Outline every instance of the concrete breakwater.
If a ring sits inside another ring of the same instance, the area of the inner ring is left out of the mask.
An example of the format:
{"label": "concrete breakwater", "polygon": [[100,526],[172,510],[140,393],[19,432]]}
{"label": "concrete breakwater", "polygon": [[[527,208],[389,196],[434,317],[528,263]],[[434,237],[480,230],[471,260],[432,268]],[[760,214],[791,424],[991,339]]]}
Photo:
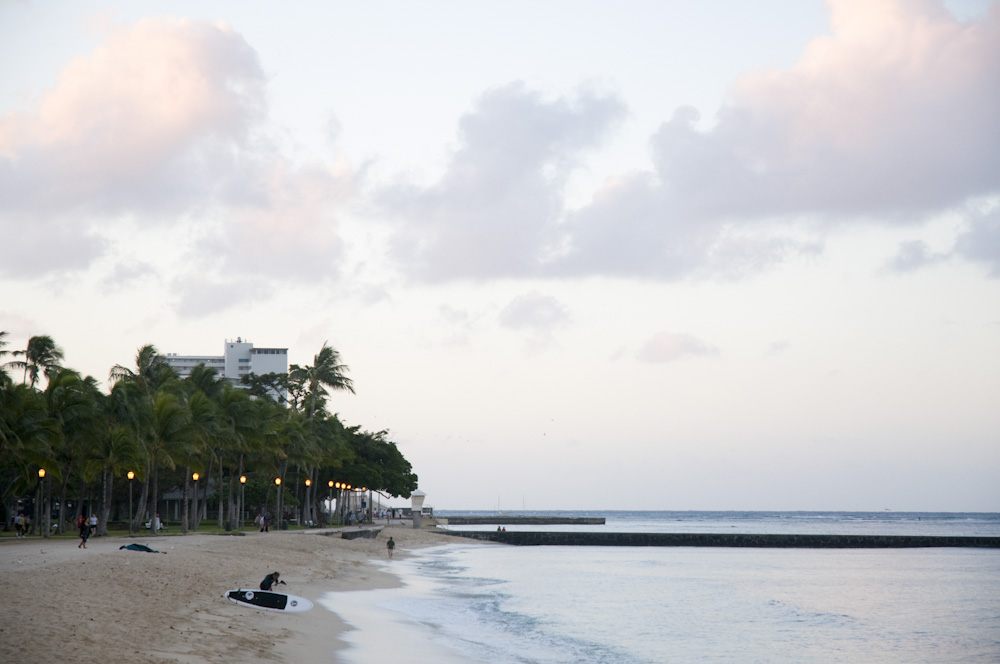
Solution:
{"label": "concrete breakwater", "polygon": [[606,521],[604,517],[556,517],[526,516],[446,516],[448,525],[604,525]]}
{"label": "concrete breakwater", "polygon": [[523,546],[621,546],[795,548],[904,548],[959,547],[1000,548],[1000,537],[879,535],[746,534],[672,533],[583,532],[579,533],[561,532],[538,532],[518,531],[506,532],[444,531],[451,535],[480,540]]}

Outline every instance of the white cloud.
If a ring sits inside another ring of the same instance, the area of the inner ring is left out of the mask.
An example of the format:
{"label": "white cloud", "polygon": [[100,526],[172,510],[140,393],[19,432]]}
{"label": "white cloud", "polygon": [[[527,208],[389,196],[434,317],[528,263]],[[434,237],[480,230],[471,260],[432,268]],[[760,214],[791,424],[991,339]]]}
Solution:
{"label": "white cloud", "polygon": [[648,340],[638,352],[636,356],[639,361],[650,363],[661,363],[670,362],[686,358],[714,355],[718,353],[717,349],[688,334],[660,331]]}
{"label": "white cloud", "polygon": [[901,273],[913,272],[946,259],[946,255],[932,252],[925,242],[917,240],[900,243],[897,252],[887,263],[886,270],[890,272]]}
{"label": "white cloud", "polygon": [[246,140],[249,130],[262,114],[264,79],[256,55],[243,38],[225,24],[212,25],[184,19],[146,19],[113,31],[90,55],[76,57],[61,71],[57,84],[28,111],[10,111],[0,121],[0,163],[6,184],[1,193],[5,209],[52,215],[82,212],[156,211],[186,209],[192,196],[205,196],[220,180],[213,170],[231,159],[231,150]]}
{"label": "white cloud", "polygon": [[972,219],[969,229],[957,239],[955,249],[956,254],[968,260],[984,264],[988,268],[990,277],[1000,278],[1000,208],[996,208],[992,211]]}
{"label": "white cloud", "polygon": [[[197,280],[210,280],[218,287],[238,275],[296,281],[315,281],[337,276],[343,247],[334,215],[353,192],[354,180],[346,165],[292,164],[268,138],[264,75],[255,50],[227,24],[169,18],[148,18],[114,29],[92,53],[75,58],[61,72],[57,83],[28,110],[8,112],[0,121],[0,231],[23,251],[0,269],[21,277],[82,268],[109,250],[115,221],[127,217],[135,234],[157,225],[174,228],[170,246],[157,245],[160,254],[187,256],[187,263],[196,266]],[[190,301],[184,289],[177,294],[179,301]],[[47,260],[30,257],[45,253]]]}
{"label": "white cloud", "polygon": [[569,321],[569,315],[565,306],[554,297],[541,294],[536,290],[516,297],[500,312],[499,319],[501,326],[513,329],[528,330],[546,333],[563,326]]}
{"label": "white cloud", "polygon": [[773,356],[781,354],[787,351],[791,348],[791,343],[786,340],[780,340],[770,343],[765,353],[766,356]]}
{"label": "white cloud", "polygon": [[484,93],[473,111],[461,117],[459,143],[440,182],[424,189],[400,185],[378,193],[382,205],[399,223],[392,247],[394,255],[408,274],[427,281],[525,275],[535,272],[554,238],[552,229],[563,213],[562,190],[570,173],[579,165],[580,153],[597,145],[624,113],[624,106],[616,98],[583,91],[574,99],[547,100],[518,82]]}
{"label": "white cloud", "polygon": [[[928,0],[833,0],[830,4],[833,35],[814,38],[790,69],[748,72],[732,88],[732,98],[709,131],[697,130],[698,111],[680,107],[651,139],[655,171],[633,173],[609,181],[587,207],[572,215],[565,226],[568,254],[550,267],[555,274],[609,274],[674,279],[686,276],[733,273],[726,255],[738,259],[736,275],[764,269],[794,252],[816,252],[820,246],[815,237],[803,237],[801,227],[774,225],[780,219],[824,219],[829,223],[875,217],[918,221],[930,214],[1000,190],[1000,7],[995,5],[974,23],[958,23],[939,3]],[[743,241],[736,255],[727,248],[735,228]]]}

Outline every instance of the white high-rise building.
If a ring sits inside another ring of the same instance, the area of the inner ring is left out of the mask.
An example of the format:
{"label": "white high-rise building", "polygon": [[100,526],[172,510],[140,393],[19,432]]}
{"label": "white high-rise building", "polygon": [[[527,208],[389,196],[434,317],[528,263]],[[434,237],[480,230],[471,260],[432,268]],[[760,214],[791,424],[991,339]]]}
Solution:
{"label": "white high-rise building", "polygon": [[224,354],[220,356],[192,356],[167,353],[164,360],[183,378],[190,375],[191,371],[200,364],[216,369],[217,373],[227,378],[233,385],[242,387],[241,381],[244,376],[253,373],[259,375],[270,373],[288,373],[288,348],[255,348],[253,344],[239,337],[235,340],[226,340],[224,348]]}

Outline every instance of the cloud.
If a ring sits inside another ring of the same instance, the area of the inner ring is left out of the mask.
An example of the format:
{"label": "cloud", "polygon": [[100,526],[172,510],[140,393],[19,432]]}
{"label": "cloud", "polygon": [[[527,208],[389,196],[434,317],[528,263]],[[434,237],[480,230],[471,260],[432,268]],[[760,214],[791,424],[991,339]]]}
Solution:
{"label": "cloud", "polygon": [[430,282],[461,278],[479,279],[532,274],[555,238],[551,230],[563,213],[562,192],[569,174],[578,166],[582,153],[598,144],[624,115],[624,106],[617,98],[583,91],[574,98],[546,99],[517,82],[484,93],[473,110],[462,117],[459,124],[459,142],[440,181],[424,189],[401,184],[378,192],[379,205],[398,222],[390,250],[408,275]]}
{"label": "cloud", "polygon": [[1000,279],[1000,206],[993,208],[990,212],[974,218],[970,223],[969,229],[960,235],[956,242],[954,253],[967,260],[983,264],[989,269],[989,276]]}
{"label": "cloud", "polygon": [[791,343],[786,340],[781,340],[770,343],[765,353],[766,356],[775,356],[785,352],[791,348]]}
{"label": "cloud", "polygon": [[[148,18],[113,29],[98,47],[66,64],[53,88],[44,93],[30,109],[7,112],[0,121],[0,231],[27,256],[45,253],[47,260],[5,261],[0,271],[19,277],[83,268],[113,247],[108,240],[118,220],[129,219],[136,235],[153,226],[171,226],[175,243],[165,250],[197,266],[197,280],[213,279],[219,288],[232,276],[268,274],[275,279],[309,281],[336,276],[343,249],[333,212],[352,195],[354,179],[344,165],[294,164],[269,140],[264,75],[255,50],[230,25],[173,18]],[[179,301],[189,299],[182,289]]]}
{"label": "cloud", "polygon": [[962,206],[968,199],[1000,191],[1000,4],[973,23],[959,23],[937,2],[929,0],[831,0],[832,35],[812,39],[798,61],[788,69],[748,72],[733,85],[731,98],[710,130],[698,130],[699,112],[683,106],[651,138],[654,171],[629,173],[607,181],[588,206],[568,216],[563,244],[569,249],[549,266],[550,273],[561,275],[602,274],[677,279],[689,276],[739,276],[764,269],[795,253],[815,253],[821,246],[814,221],[858,223],[873,218],[918,221],[939,210]]}
{"label": "cloud", "polygon": [[0,119],[0,165],[6,184],[0,192],[6,212],[58,215],[68,213],[176,210],[186,208],[192,195],[202,196],[219,181],[205,173],[230,160],[233,147],[246,140],[250,128],[263,114],[263,76],[256,55],[243,38],[225,24],[209,24],[183,19],[156,18],[116,29],[91,54],[77,57],[62,70],[54,88],[45,93],[31,110],[9,112]]}
{"label": "cloud", "polygon": [[946,259],[946,255],[932,252],[924,242],[918,240],[901,243],[898,248],[897,252],[888,262],[885,267],[888,272],[901,273],[913,272]]}
{"label": "cloud", "polygon": [[181,318],[196,319],[230,310],[245,302],[258,302],[267,300],[274,293],[274,288],[270,280],[260,278],[254,279],[227,277],[189,273],[174,280],[171,286],[171,306]]}
{"label": "cloud", "polygon": [[1000,188],[1000,60],[1000,6],[994,5],[980,21],[962,24],[933,0],[834,0],[829,3],[832,35],[813,38],[792,68],[746,73],[732,88],[732,102],[721,111],[718,123],[710,132],[695,131],[692,113],[682,113],[663,125],[653,141],[657,171],[664,185],[675,195],[681,211],[696,215],[850,214],[855,215],[922,213],[950,207]]}
{"label": "cloud", "polygon": [[529,330],[546,334],[556,328],[564,326],[569,320],[569,315],[565,306],[554,297],[543,295],[536,290],[516,297],[499,313],[499,321],[501,326],[512,329],[523,330]]}
{"label": "cloud", "polygon": [[276,156],[272,164],[249,172],[247,186],[255,190],[255,200],[241,204],[234,202],[217,213],[223,218],[205,230],[204,235],[195,243],[190,262],[199,265],[200,272],[207,265],[220,274],[252,277],[264,275],[283,280],[312,283],[338,277],[345,243],[339,234],[336,214],[352,196],[353,180],[349,174],[337,172],[319,164],[296,166]]}
{"label": "cloud", "polygon": [[639,361],[650,363],[659,363],[670,362],[686,358],[713,355],[719,353],[717,349],[688,334],[681,334],[665,332],[658,332],[639,350],[636,356]]}

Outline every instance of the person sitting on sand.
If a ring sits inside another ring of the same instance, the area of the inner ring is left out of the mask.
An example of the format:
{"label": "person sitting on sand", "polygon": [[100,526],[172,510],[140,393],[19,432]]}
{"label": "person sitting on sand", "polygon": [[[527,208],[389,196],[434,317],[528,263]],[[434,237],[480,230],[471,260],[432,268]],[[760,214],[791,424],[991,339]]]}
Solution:
{"label": "person sitting on sand", "polygon": [[260,584],[260,590],[269,591],[274,585],[278,584],[287,585],[283,580],[279,580],[280,573],[277,571],[268,574]]}

